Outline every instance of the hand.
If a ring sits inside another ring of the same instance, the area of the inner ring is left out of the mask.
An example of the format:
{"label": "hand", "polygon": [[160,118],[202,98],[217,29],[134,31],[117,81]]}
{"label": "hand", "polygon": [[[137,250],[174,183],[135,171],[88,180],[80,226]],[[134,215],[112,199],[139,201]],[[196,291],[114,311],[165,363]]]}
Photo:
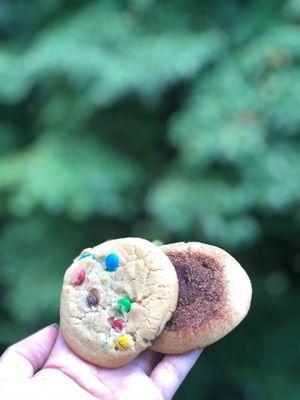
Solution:
{"label": "hand", "polygon": [[94,399],[109,400],[170,400],[201,353],[200,350],[186,354],[173,356],[160,354],[147,350],[127,365],[117,369],[106,369],[97,367],[86,362],[74,354],[65,342],[57,326],[51,325],[13,345],[6,350],[0,359],[0,398],[7,400],[17,399],[44,400],[48,399],[55,400],[90,400]]}

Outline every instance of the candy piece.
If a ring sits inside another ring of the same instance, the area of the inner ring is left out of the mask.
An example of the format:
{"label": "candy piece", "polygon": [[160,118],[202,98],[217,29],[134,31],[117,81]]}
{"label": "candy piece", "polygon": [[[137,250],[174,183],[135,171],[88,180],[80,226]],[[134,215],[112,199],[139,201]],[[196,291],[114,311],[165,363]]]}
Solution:
{"label": "candy piece", "polygon": [[115,271],[119,266],[119,259],[118,255],[114,253],[109,253],[105,258],[106,269],[109,271]]}
{"label": "candy piece", "polygon": [[84,280],[86,275],[86,271],[83,269],[79,269],[81,270],[77,271],[73,280],[73,284],[76,285],[81,285]]}
{"label": "candy piece", "polygon": [[122,331],[122,330],[125,326],[125,320],[123,319],[117,319],[115,320],[114,320],[112,324],[112,328],[114,329],[118,332]]}
{"label": "candy piece", "polygon": [[118,305],[116,307],[116,311],[120,313],[126,312],[128,313],[130,311],[131,307],[131,303],[130,299],[126,298],[122,298],[118,300]]}
{"label": "candy piece", "polygon": [[118,332],[119,332],[124,328],[126,323],[124,319],[114,319],[114,317],[109,317],[107,320],[110,326]]}
{"label": "candy piece", "polygon": [[119,350],[126,350],[130,348],[130,347],[134,345],[134,342],[131,336],[129,335],[123,335],[119,337],[116,342],[116,348]]}
{"label": "candy piece", "polygon": [[95,306],[98,305],[99,301],[99,294],[97,290],[95,289],[93,289],[88,295],[86,299],[86,301],[89,307]]}
{"label": "candy piece", "polygon": [[83,254],[82,254],[79,256],[79,260],[89,257],[94,257],[92,253],[85,253]]}

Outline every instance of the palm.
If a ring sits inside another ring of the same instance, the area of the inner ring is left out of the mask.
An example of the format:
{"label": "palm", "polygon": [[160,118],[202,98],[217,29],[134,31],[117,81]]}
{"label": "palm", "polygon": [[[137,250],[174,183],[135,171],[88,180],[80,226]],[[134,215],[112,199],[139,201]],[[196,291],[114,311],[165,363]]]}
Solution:
{"label": "palm", "polygon": [[46,377],[49,384],[61,388],[63,384],[65,390],[73,394],[74,399],[74,389],[76,393],[75,399],[99,397],[101,399],[128,399],[130,394],[132,400],[136,397],[138,399],[145,398],[145,394],[152,394],[151,399],[158,399],[162,398],[161,394],[148,375],[152,370],[157,359],[158,355],[152,352],[145,352],[130,363],[120,368],[111,370],[97,367],[84,361],[73,353],[65,343],[60,333],[52,352],[43,369],[36,375],[36,379],[44,378]]}
{"label": "palm", "polygon": [[[38,398],[42,395],[48,399],[72,398],[74,400],[87,400],[91,399],[116,400],[130,399],[157,400],[170,399],[199,355],[199,351],[179,356],[162,356],[149,350],[144,352],[130,363],[120,368],[111,370],[97,367],[86,362],[74,354],[66,344],[59,331],[52,349],[50,349],[42,368],[26,381],[22,380],[22,393],[24,399],[24,391],[29,394],[31,399]],[[17,354],[24,356],[28,361],[28,354],[18,350]],[[37,344],[34,354],[38,348],[41,352],[41,345]],[[35,365],[42,360],[35,359]],[[32,370],[36,369],[32,363]],[[40,356],[45,357],[45,353]]]}

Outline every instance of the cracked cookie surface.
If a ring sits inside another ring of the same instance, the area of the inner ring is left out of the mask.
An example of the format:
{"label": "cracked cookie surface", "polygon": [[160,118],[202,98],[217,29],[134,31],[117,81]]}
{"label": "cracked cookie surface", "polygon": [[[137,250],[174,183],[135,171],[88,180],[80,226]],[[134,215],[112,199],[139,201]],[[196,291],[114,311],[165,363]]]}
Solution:
{"label": "cracked cookie surface", "polygon": [[61,327],[65,339],[71,348],[80,356],[86,360],[102,367],[114,368],[125,364],[134,358],[141,352],[152,344],[152,342],[160,333],[176,308],[178,292],[178,282],[175,270],[171,262],[161,249],[152,243],[140,238],[125,238],[108,241],[92,248],[85,249],[74,261],[65,274],[61,298],[61,307],[60,311]]}

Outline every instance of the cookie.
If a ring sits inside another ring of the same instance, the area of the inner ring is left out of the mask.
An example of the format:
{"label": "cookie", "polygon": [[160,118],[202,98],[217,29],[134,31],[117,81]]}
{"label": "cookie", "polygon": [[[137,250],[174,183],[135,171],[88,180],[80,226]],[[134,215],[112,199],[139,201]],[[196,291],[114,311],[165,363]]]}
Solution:
{"label": "cookie", "polygon": [[171,354],[178,354],[190,351],[197,348],[202,348],[220,339],[237,326],[246,315],[249,309],[252,293],[251,283],[247,274],[237,261],[225,251],[219,248],[205,244],[194,242],[188,243],[178,243],[167,245],[161,247],[172,262],[176,270],[179,282],[179,294],[177,308],[161,334],[153,343],[152,349],[156,351]]}
{"label": "cookie", "polygon": [[121,366],[127,363],[152,344],[153,340],[160,334],[176,307],[178,294],[178,281],[176,272],[170,260],[165,254],[162,249],[152,243],[140,238],[125,238],[105,242],[93,248],[84,249],[65,273],[61,297],[60,319],[63,336],[70,347],[82,358],[101,367],[113,368]]}

